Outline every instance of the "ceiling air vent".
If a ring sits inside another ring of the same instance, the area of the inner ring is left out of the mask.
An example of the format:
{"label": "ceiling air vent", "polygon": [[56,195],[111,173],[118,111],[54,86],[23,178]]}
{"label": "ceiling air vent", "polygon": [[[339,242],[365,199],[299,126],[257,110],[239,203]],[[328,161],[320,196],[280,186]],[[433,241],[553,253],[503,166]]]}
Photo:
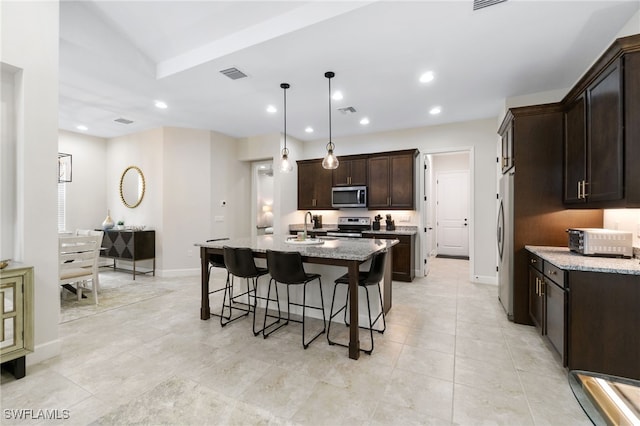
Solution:
{"label": "ceiling air vent", "polygon": [[241,71],[234,67],[233,67],[221,71],[219,72],[231,79],[234,80],[247,77],[248,76]]}
{"label": "ceiling air vent", "polygon": [[123,118],[119,118],[114,120],[114,121],[122,124],[132,124],[133,122],[134,121]]}
{"label": "ceiling air vent", "polygon": [[341,112],[343,114],[351,114],[356,112],[356,109],[353,107],[349,106],[349,107],[338,108],[337,110]]}
{"label": "ceiling air vent", "polygon": [[507,1],[505,0],[474,0],[473,5],[473,10],[476,10],[494,5],[503,2]]}

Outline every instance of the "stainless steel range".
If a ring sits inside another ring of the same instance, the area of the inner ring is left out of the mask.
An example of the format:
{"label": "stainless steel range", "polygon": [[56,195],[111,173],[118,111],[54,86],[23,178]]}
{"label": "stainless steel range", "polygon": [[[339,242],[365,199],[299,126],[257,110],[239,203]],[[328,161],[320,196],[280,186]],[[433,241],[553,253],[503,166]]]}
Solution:
{"label": "stainless steel range", "polygon": [[338,217],[338,230],[326,232],[328,236],[342,237],[361,238],[363,231],[371,230],[371,218],[367,217]]}

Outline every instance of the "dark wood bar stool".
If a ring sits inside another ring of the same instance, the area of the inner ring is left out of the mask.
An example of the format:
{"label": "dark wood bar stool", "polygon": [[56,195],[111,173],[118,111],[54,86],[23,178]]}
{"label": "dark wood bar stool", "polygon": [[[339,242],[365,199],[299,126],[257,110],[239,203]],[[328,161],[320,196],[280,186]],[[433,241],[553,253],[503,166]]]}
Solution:
{"label": "dark wood bar stool", "polygon": [[[304,270],[301,253],[297,252],[286,252],[267,250],[267,264],[269,272],[271,276],[267,297],[267,308],[268,310],[270,299],[271,283],[275,283],[276,298],[278,306],[278,320],[270,325],[266,325],[266,315],[263,330],[264,338],[291,322],[297,322],[302,323],[302,340],[303,348],[307,349],[310,343],[322,334],[326,332],[326,320],[324,312],[324,305],[322,293],[321,278],[319,274],[307,273]],[[305,327],[306,309],[313,309],[322,311],[323,325],[323,329],[308,341],[305,341]],[[321,306],[315,306],[307,305],[306,300],[306,293],[307,283],[317,279],[318,281],[318,287],[320,294]],[[279,283],[287,286],[287,314],[286,321],[278,326],[267,331],[271,326],[283,319],[281,313],[277,289]],[[293,285],[303,285],[303,299],[302,304],[291,302],[289,289]],[[291,305],[302,307],[302,321],[291,319],[290,310]]]}
{"label": "dark wood bar stool", "polygon": [[[369,330],[371,341],[371,348],[367,350],[362,348],[360,349],[367,354],[371,354],[374,348],[373,327],[381,317],[382,318],[383,326],[382,330],[375,330],[382,334],[386,329],[386,323],[380,286],[380,282],[384,277],[384,271],[386,256],[386,252],[378,252],[372,256],[371,263],[369,271],[359,271],[359,288],[364,288],[366,295],[369,323],[369,327],[359,326],[359,328]],[[349,294],[348,288],[349,282],[348,274],[345,274],[337,279],[336,278],[333,292],[329,322],[327,334],[327,339],[330,345],[337,345],[348,347],[347,345],[330,340],[331,320],[344,310],[344,322],[348,327],[347,314],[347,310]],[[369,294],[369,287],[374,285],[377,286],[381,311],[374,320],[372,320],[370,299]],[[344,305],[334,313],[334,305],[336,293],[338,285],[347,285],[346,301]]]}
{"label": "dark wood bar stool", "polygon": [[[254,312],[253,327],[254,335],[258,335],[261,330],[256,330],[255,323],[255,311],[257,304],[257,281],[259,277],[268,274],[267,268],[260,268],[255,265],[253,253],[250,248],[240,248],[224,246],[223,251],[224,264],[228,272],[224,293],[220,322],[223,327],[231,322],[246,316],[252,311]],[[245,278],[246,282],[246,291],[239,294],[234,295],[234,287],[233,283],[234,277]],[[244,301],[239,303],[238,299],[246,295],[247,299],[246,306],[237,306],[236,303],[240,305],[245,305]],[[240,315],[233,317],[233,309],[243,312]],[[251,294],[254,298],[253,306],[251,302]],[[228,315],[225,315],[225,309],[228,309]],[[250,279],[252,282],[252,287],[250,284]]]}

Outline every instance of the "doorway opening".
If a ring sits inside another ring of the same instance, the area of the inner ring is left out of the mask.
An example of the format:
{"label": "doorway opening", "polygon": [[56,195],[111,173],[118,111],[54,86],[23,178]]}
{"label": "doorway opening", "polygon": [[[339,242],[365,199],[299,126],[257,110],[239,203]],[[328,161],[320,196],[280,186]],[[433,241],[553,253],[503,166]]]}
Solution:
{"label": "doorway opening", "polygon": [[252,219],[252,227],[255,235],[273,234],[273,223],[274,183],[273,160],[266,160],[252,163],[253,186]]}
{"label": "doorway opening", "polygon": [[429,258],[434,257],[464,259],[470,260],[470,274],[472,278],[474,268],[473,261],[473,191],[473,146],[464,148],[435,151],[423,153],[424,171],[423,182],[422,213],[423,231],[422,249],[424,269],[424,274],[428,275],[429,265]]}

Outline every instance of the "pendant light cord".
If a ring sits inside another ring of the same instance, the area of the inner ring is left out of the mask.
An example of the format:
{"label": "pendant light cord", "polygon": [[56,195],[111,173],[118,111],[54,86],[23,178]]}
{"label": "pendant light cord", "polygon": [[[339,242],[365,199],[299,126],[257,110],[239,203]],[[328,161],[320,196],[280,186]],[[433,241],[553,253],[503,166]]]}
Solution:
{"label": "pendant light cord", "polygon": [[329,125],[329,143],[332,144],[332,123],[331,104],[331,77],[329,77]]}

